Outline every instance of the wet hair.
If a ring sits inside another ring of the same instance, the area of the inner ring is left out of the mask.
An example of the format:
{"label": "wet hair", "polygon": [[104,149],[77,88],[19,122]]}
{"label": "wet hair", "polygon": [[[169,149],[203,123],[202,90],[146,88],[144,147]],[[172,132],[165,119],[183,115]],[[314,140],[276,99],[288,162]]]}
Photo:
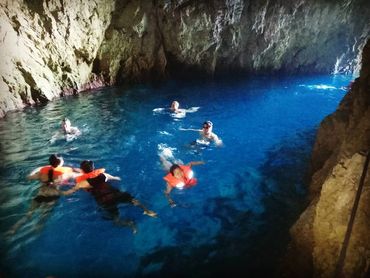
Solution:
{"label": "wet hair", "polygon": [[49,163],[52,167],[48,172],[48,179],[47,184],[49,185],[53,184],[53,179],[54,169],[52,168],[55,168],[60,165],[61,161],[61,157],[60,159],[56,154],[52,154],[49,158]]}
{"label": "wet hair", "polygon": [[80,167],[85,173],[89,173],[93,171],[94,169],[94,165],[93,161],[89,160],[85,160],[81,162]]}
{"label": "wet hair", "polygon": [[61,162],[61,158],[59,158],[56,154],[52,154],[49,158],[49,164],[54,168],[56,168]]}
{"label": "wet hair", "polygon": [[52,168],[50,168],[48,172],[48,179],[47,184],[49,185],[53,184],[53,179],[54,169]]}
{"label": "wet hair", "polygon": [[214,126],[213,125],[213,123],[212,122],[208,120],[209,121],[205,121],[203,124],[203,126],[206,125],[210,127]]}
{"label": "wet hair", "polygon": [[177,164],[173,164],[170,168],[170,170],[169,170],[172,175],[174,175],[174,171],[178,168],[179,168],[181,167]]}

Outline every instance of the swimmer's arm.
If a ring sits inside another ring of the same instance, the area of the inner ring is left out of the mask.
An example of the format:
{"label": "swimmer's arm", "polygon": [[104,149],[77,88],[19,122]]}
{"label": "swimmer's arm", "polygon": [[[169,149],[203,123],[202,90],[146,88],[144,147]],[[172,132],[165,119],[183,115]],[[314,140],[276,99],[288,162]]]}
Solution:
{"label": "swimmer's arm", "polygon": [[81,135],[81,131],[76,127],[71,127],[71,131],[72,130],[74,135],[77,135],[75,136]]}
{"label": "swimmer's arm", "polygon": [[219,137],[215,134],[213,132],[213,134],[212,138],[217,146],[221,146],[223,143],[221,139],[219,139]]}
{"label": "swimmer's arm", "polygon": [[167,187],[165,191],[164,192],[165,195],[171,207],[175,207],[176,205],[176,204],[170,196],[170,192],[171,192],[173,188],[168,184],[167,183]]}
{"label": "swimmer's arm", "polygon": [[206,163],[203,161],[192,161],[188,163],[187,166],[191,167],[197,165],[202,165]]}
{"label": "swimmer's arm", "polygon": [[83,174],[83,171],[79,168],[75,168],[73,167],[72,169],[74,172],[79,174],[80,176],[82,172]]}
{"label": "swimmer's arm", "polygon": [[155,212],[148,209],[136,199],[132,199],[131,203],[135,206],[137,206],[143,209],[144,213],[145,214],[152,217],[157,217],[157,213],[155,213]]}
{"label": "swimmer's arm", "polygon": [[106,181],[110,180],[114,180],[119,181],[121,180],[121,178],[117,176],[113,176],[107,173],[104,173],[104,174],[106,177]]}
{"label": "swimmer's arm", "polygon": [[71,170],[73,170],[69,173],[65,174],[64,175],[63,179],[67,180],[71,179],[74,179],[82,174],[82,170],[78,168],[73,168],[72,166]]}
{"label": "swimmer's arm", "polygon": [[41,167],[39,167],[37,168],[30,173],[27,177],[27,179],[36,180],[34,179],[39,179],[40,175],[39,170],[40,172]]}
{"label": "swimmer's arm", "polygon": [[203,130],[199,129],[185,128],[187,129],[180,127],[179,130],[184,131],[193,131],[200,132]]}
{"label": "swimmer's arm", "polygon": [[86,189],[91,188],[90,184],[86,181],[81,181],[83,182],[78,183],[72,188],[68,190],[64,191],[60,191],[61,195],[67,196],[72,194],[77,191],[81,189]]}

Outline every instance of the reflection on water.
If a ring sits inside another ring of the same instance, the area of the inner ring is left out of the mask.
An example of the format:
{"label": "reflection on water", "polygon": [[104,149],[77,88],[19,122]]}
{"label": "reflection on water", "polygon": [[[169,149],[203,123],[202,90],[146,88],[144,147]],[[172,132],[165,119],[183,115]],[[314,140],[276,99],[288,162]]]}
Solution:
{"label": "reflection on water", "polygon": [[[1,179],[0,210],[2,243],[0,268],[10,276],[31,277],[62,276],[86,276],[90,277],[147,275],[166,276],[196,276],[209,277],[219,274],[257,273],[261,275],[273,275],[289,239],[288,230],[304,207],[305,186],[304,179],[316,128],[323,117],[333,111],[345,93],[343,89],[350,81],[349,77],[318,76],[274,79],[256,78],[245,81],[232,80],[204,83],[192,83],[170,82],[159,87],[136,86],[130,89],[112,88],[55,101],[42,107],[29,108],[24,112],[10,113],[0,123],[0,173]],[[25,176],[35,168],[46,164],[51,152],[63,155],[66,165],[77,167],[84,158],[94,160],[97,168],[104,167],[108,173],[122,177],[122,181],[111,183],[121,190],[126,190],[160,215],[157,219],[146,217],[138,210],[129,206],[120,206],[121,215],[137,220],[138,234],[133,236],[129,229],[121,228],[106,220],[91,196],[85,192],[79,192],[69,197],[60,198],[40,231],[36,228],[42,214],[36,215],[13,236],[5,237],[5,232],[25,215],[39,187],[38,182],[26,181]],[[194,167],[199,184],[192,189],[170,193],[179,206],[170,208],[163,194],[165,186],[158,156],[158,146],[166,146],[176,158],[185,161],[204,160],[207,164]],[[197,132],[179,130],[185,128],[199,129],[205,120],[212,120],[215,132],[225,143],[220,149],[212,145],[193,148],[190,143],[198,138]],[[48,141],[59,128],[62,117],[67,117],[83,134],[71,142],[61,138],[53,142]],[[158,108],[168,108],[174,99],[179,100],[181,108],[200,107],[182,117],[174,117]]]}

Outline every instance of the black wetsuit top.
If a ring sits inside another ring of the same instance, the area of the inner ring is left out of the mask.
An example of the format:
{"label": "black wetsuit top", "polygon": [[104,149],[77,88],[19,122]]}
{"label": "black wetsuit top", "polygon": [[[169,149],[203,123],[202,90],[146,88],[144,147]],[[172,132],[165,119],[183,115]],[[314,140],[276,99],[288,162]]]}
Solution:
{"label": "black wetsuit top", "polygon": [[123,192],[106,182],[107,178],[102,172],[101,174],[94,178],[87,179],[87,182],[93,187],[87,190],[87,191],[91,193],[94,197],[97,203],[106,210],[115,216],[119,214],[118,208],[118,204],[123,203],[130,203],[133,201],[133,197],[127,192]]}

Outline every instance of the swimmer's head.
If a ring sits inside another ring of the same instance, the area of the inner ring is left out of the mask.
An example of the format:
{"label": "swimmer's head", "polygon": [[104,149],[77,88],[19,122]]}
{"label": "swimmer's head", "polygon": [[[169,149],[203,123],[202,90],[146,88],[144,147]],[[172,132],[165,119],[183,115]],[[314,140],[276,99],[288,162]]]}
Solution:
{"label": "swimmer's head", "polygon": [[86,160],[82,161],[80,165],[80,169],[82,169],[84,173],[89,173],[93,171],[94,169],[94,165],[93,161],[89,160]]}
{"label": "swimmer's head", "polygon": [[180,166],[177,164],[173,164],[170,168],[170,170],[169,170],[172,175],[174,175],[176,169],[180,169]]}
{"label": "swimmer's head", "polygon": [[177,101],[173,101],[171,105],[171,110],[174,111],[179,109],[179,102]]}
{"label": "swimmer's head", "polygon": [[54,168],[59,167],[57,166],[62,166],[64,162],[62,157],[58,157],[56,154],[52,154],[49,158],[49,164]]}
{"label": "swimmer's head", "polygon": [[212,122],[208,120],[209,121],[205,121],[203,124],[203,129],[211,129],[213,127],[213,123]]}

